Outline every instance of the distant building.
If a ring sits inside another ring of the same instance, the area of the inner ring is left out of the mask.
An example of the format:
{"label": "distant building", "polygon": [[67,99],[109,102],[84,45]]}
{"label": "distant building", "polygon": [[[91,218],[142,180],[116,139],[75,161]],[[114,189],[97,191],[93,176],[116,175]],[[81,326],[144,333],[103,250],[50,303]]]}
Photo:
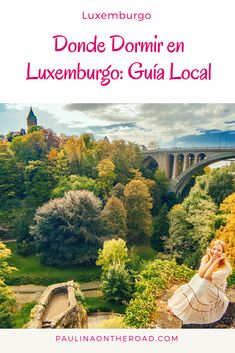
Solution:
{"label": "distant building", "polygon": [[110,142],[107,136],[105,136],[103,140],[105,142],[110,143]]}
{"label": "distant building", "polygon": [[30,107],[30,109],[29,113],[27,117],[27,129],[28,131],[31,127],[36,126],[37,126],[37,119],[32,109],[32,107]]}

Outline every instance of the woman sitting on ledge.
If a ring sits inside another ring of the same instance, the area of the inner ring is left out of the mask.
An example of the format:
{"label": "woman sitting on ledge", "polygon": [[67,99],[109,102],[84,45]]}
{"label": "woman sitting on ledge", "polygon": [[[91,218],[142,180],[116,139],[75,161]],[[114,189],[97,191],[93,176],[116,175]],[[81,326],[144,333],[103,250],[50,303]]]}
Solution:
{"label": "woman sitting on ledge", "polygon": [[190,281],[189,283],[184,285],[177,289],[173,296],[169,299],[168,303],[170,311],[177,317],[183,321],[183,324],[207,324],[215,322],[221,319],[227,308],[229,303],[227,296],[225,295],[226,283],[227,278],[231,272],[231,267],[225,256],[225,245],[223,241],[219,240],[212,241],[212,243],[205,256],[203,256],[199,270]]}

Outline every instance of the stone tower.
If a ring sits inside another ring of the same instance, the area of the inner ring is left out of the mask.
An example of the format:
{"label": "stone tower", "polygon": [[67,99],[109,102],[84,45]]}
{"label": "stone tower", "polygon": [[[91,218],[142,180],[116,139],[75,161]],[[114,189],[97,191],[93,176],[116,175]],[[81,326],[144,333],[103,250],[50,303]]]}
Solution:
{"label": "stone tower", "polygon": [[32,109],[32,107],[30,107],[30,109],[29,113],[27,117],[27,129],[28,131],[31,127],[36,126],[37,126],[37,119]]}

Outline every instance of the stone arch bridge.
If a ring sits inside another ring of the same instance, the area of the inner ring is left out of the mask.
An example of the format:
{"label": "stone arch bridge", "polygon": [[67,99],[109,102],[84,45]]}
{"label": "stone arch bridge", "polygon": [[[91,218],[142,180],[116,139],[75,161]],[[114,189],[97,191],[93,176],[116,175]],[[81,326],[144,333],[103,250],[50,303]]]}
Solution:
{"label": "stone arch bridge", "polygon": [[164,149],[146,150],[142,151],[143,159],[143,163],[151,167],[160,169],[164,171],[167,177],[170,181],[171,190],[177,194],[181,194],[181,193],[191,177],[196,172],[201,168],[209,165],[219,161],[228,160],[235,158],[235,147],[231,147],[227,148],[180,148]]}

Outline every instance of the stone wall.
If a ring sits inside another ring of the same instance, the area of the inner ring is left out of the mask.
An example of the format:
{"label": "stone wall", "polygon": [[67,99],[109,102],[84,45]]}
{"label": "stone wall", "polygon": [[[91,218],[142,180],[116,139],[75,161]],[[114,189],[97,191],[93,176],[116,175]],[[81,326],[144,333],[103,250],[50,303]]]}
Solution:
{"label": "stone wall", "polygon": [[72,281],[70,281],[49,286],[43,293],[37,305],[32,309],[29,323],[24,328],[43,328],[43,318],[51,299],[55,294],[60,293],[67,293],[68,297],[68,308],[55,317],[50,323],[50,328],[87,328],[87,315],[86,311],[81,304],[77,302],[76,298],[76,294],[79,290],[76,284]]}

